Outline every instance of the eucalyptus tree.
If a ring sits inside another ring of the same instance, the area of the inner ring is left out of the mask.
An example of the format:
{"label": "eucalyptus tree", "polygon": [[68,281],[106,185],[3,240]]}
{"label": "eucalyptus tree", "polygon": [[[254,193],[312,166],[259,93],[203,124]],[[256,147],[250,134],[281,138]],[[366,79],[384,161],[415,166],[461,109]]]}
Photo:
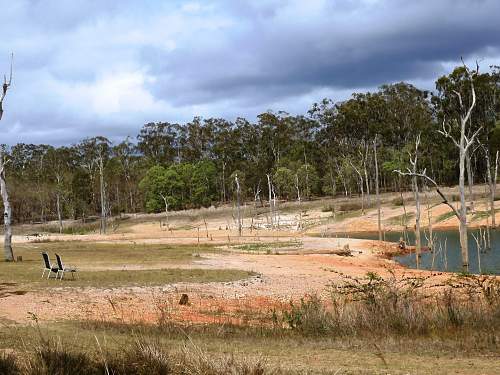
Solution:
{"label": "eucalyptus tree", "polygon": [[138,154],[136,145],[131,142],[129,136],[126,139],[113,147],[112,152],[113,157],[118,161],[120,168],[120,173],[124,180],[124,187],[126,190],[127,199],[125,200],[127,203],[125,207],[128,207],[128,211],[135,212],[137,206],[136,203],[136,187],[138,179],[140,157]]}
{"label": "eucalyptus tree", "polygon": [[[105,175],[105,168],[110,159],[111,143],[107,138],[100,136],[96,137],[84,139],[77,147],[79,151],[81,164],[86,170],[91,180],[91,185],[98,179],[99,183],[100,223],[100,232],[105,235],[107,228],[107,220],[109,208],[107,198]],[[94,192],[92,197],[95,197]]]}
{"label": "eucalyptus tree", "polygon": [[154,122],[143,125],[137,138],[138,141],[137,148],[147,160],[150,165],[161,164],[166,165],[174,161],[180,152],[175,142],[177,135],[177,129],[176,124],[171,124],[167,122],[161,122],[153,123]]}
{"label": "eucalyptus tree", "polygon": [[46,158],[47,170],[47,177],[52,180],[54,184],[54,188],[53,188],[56,199],[56,210],[59,227],[59,232],[63,233],[63,203],[68,193],[68,184],[71,167],[73,167],[71,158],[72,150],[66,147],[55,148],[50,146],[47,150]]}

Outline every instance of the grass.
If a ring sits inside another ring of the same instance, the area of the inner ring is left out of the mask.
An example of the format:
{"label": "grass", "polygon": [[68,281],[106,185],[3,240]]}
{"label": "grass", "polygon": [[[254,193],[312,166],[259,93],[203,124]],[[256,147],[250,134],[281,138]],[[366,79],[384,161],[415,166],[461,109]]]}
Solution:
{"label": "grass", "polygon": [[[208,253],[220,251],[210,246],[199,246],[138,245],[130,244],[101,244],[81,242],[51,242],[51,243],[19,245],[15,247],[15,254],[23,256],[23,261],[14,263],[0,262],[0,280],[5,283],[11,283],[16,284],[15,289],[23,291],[39,288],[56,287],[89,287],[93,286],[106,287],[141,285],[158,285],[179,282],[197,282],[230,281],[248,277],[252,274],[244,271],[226,269],[222,270],[188,269],[180,269],[175,265],[183,265],[191,263],[202,252]],[[78,276],[76,281],[68,279],[62,282],[53,280],[41,279],[42,264],[41,251],[47,251],[54,261],[54,253],[60,254],[64,262],[79,269]]]}
{"label": "grass", "polygon": [[[416,216],[415,215],[414,213],[407,213],[405,216],[405,214],[400,215],[392,217],[386,220],[387,223],[395,225],[407,225],[410,221],[412,219]],[[406,215],[406,220],[405,221],[405,217]]]}
{"label": "grass", "polygon": [[269,252],[275,249],[292,248],[301,248],[303,244],[299,241],[287,241],[283,242],[275,242],[257,243],[253,243],[234,246],[231,248],[247,252]]}
{"label": "grass", "polygon": [[444,221],[449,219],[450,218],[454,217],[455,215],[452,211],[448,211],[450,212],[447,212],[438,216],[436,219],[436,223]]}
{"label": "grass", "polygon": [[[480,220],[485,219],[488,217],[491,217],[491,210],[486,210],[482,211],[476,211],[473,216],[471,220],[472,222]],[[495,209],[495,213],[500,211],[500,209]]]}

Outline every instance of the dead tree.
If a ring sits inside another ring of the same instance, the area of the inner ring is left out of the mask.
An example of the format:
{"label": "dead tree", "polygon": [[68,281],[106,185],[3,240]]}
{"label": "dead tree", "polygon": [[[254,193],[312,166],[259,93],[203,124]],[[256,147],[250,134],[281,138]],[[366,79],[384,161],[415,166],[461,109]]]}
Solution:
{"label": "dead tree", "polygon": [[56,197],[56,206],[58,219],[59,229],[59,233],[62,234],[63,230],[63,221],[62,217],[61,200],[61,195],[62,175],[58,172],[56,172],[56,180],[57,184]]}
{"label": "dead tree", "polygon": [[106,234],[107,226],[107,222],[106,199],[106,190],[104,178],[104,166],[103,153],[101,149],[98,156],[98,164],[100,180],[100,187],[101,209],[101,223],[100,230],[101,234]]}
{"label": "dead tree", "polygon": [[236,194],[237,214],[238,234],[240,237],[242,234],[242,223],[241,219],[240,200],[240,185],[239,180],[237,174],[235,174]]}
{"label": "dead tree", "polygon": [[165,194],[160,193],[160,195],[164,202],[165,210],[165,217],[167,228],[168,231],[169,229],[169,223],[168,206],[168,196]]}
{"label": "dead tree", "polygon": [[472,99],[470,105],[465,104],[460,92],[454,91],[458,99],[460,111],[459,115],[460,119],[460,136],[458,140],[452,133],[451,125],[444,120],[442,126],[441,134],[446,138],[450,138],[459,150],[459,182],[460,208],[458,211],[454,208],[454,212],[459,220],[459,224],[460,242],[463,270],[467,272],[469,267],[468,246],[467,221],[467,204],[465,196],[465,182],[466,162],[467,154],[470,148],[474,143],[482,127],[480,127],[470,136],[468,136],[467,127],[472,112],[476,104],[476,96],[474,82],[474,77],[479,69],[477,64],[475,73],[472,73],[464,62],[465,71],[470,82]]}
{"label": "dead tree", "polygon": [[415,232],[416,262],[417,270],[420,266],[421,250],[421,240],[420,219],[421,215],[420,206],[420,202],[419,189],[417,177],[415,174],[417,173],[418,153],[418,149],[420,142],[420,134],[418,134],[415,143],[415,153],[412,159],[410,154],[410,163],[412,167],[412,171],[414,174],[412,177],[412,185],[414,193],[416,213],[415,214]]}
{"label": "dead tree", "polygon": [[295,177],[295,186],[297,193],[297,199],[300,205],[301,200],[300,189],[298,175],[296,172]]}
{"label": "dead tree", "polygon": [[349,163],[358,176],[359,178],[359,184],[361,195],[361,207],[362,213],[364,216],[364,202],[365,200],[364,195],[363,176],[361,172],[354,164],[351,160],[348,160]]}
{"label": "dead tree", "polygon": [[271,176],[268,174],[266,174],[268,183],[268,198],[270,210],[270,220],[271,228],[274,228],[274,211],[272,197],[272,192],[273,192],[271,180]]}
{"label": "dead tree", "polygon": [[[379,171],[378,167],[377,146],[377,137],[375,137],[374,141],[373,141],[375,165],[375,177],[376,199],[377,203],[378,223],[378,237],[379,241],[382,241],[381,215],[381,205],[379,187]],[[366,167],[365,170],[366,172]]]}
{"label": "dead tree", "polygon": [[[2,196],[4,211],[3,220],[4,218],[4,256],[6,261],[14,261],[14,256],[12,246],[12,227],[11,229],[12,214],[7,187],[5,175],[5,166],[6,162],[5,157],[5,153],[3,147],[0,147],[0,192]],[[13,54],[11,54],[11,59],[9,79],[4,74],[4,81],[2,87],[2,91],[0,95],[0,120],[2,119],[3,113],[3,103],[6,96],[7,92],[10,87],[12,82],[13,60]]]}
{"label": "dead tree", "polygon": [[393,171],[403,176],[412,176],[412,189],[414,193],[416,211],[415,218],[415,232],[416,262],[417,270],[420,266],[421,250],[421,242],[420,219],[421,214],[420,209],[420,204],[418,182],[417,177],[422,177],[430,180],[437,189],[439,194],[443,197],[444,203],[446,203],[456,212],[455,208],[449,204],[446,198],[442,194],[439,189],[437,184],[434,180],[427,176],[425,170],[421,173],[418,173],[417,167],[418,161],[418,150],[420,143],[420,134],[418,134],[415,143],[415,153],[413,157],[409,153],[409,159],[412,169],[407,168],[407,172],[403,172],[399,170]]}
{"label": "dead tree", "polygon": [[485,146],[481,144],[481,146],[484,150],[487,167],[487,180],[489,188],[490,205],[491,223],[491,227],[494,228],[496,227],[496,221],[495,204],[496,186],[498,170],[499,155],[499,151],[496,152],[494,168],[492,170],[490,158],[489,151]]}

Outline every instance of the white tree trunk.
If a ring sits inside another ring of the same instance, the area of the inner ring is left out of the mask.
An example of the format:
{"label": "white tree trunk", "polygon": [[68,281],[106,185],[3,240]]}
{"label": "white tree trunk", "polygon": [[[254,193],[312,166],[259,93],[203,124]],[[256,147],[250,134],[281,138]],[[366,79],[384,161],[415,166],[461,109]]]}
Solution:
{"label": "white tree trunk", "polygon": [[101,209],[101,234],[106,234],[107,224],[107,219],[105,190],[104,173],[104,165],[102,155],[99,159],[99,165],[100,183],[100,187]]}
{"label": "white tree trunk", "polygon": [[58,191],[56,194],[56,206],[58,218],[59,228],[59,233],[62,234],[63,230],[63,226],[61,209],[60,198],[60,194]]}
{"label": "white tree trunk", "polygon": [[237,214],[238,234],[241,238],[242,232],[242,223],[241,219],[240,200],[240,186],[237,174],[235,176],[235,180],[237,191]]}
{"label": "white tree trunk", "polygon": [[[377,140],[375,137],[374,144],[374,148],[375,170],[375,178],[376,198],[377,202],[378,224],[378,235],[379,241],[382,241],[382,237],[381,216],[381,205],[379,187],[379,171],[378,167],[377,146]],[[366,167],[365,169],[366,179],[368,178],[367,174],[366,173]]]}
{"label": "white tree trunk", "polygon": [[462,262],[462,266],[464,271],[468,271],[469,263],[468,258],[468,245],[467,222],[467,204],[465,196],[465,171],[466,167],[465,164],[466,160],[465,135],[465,125],[462,125],[462,133],[460,145],[459,168],[460,173],[459,176],[459,188],[460,200],[461,206],[459,210],[459,227],[460,241]]}
{"label": "white tree trunk", "polygon": [[5,175],[5,161],[4,150],[0,146],[0,192],[1,192],[4,209],[4,257],[6,261],[14,261],[14,256],[12,246],[12,229],[11,227],[12,213],[6,184]]}
{"label": "white tree trunk", "polygon": [[271,179],[269,174],[266,174],[268,183],[268,193],[269,191],[268,198],[270,208],[271,228],[274,228],[274,217],[273,219],[274,213],[272,197],[272,188]]}

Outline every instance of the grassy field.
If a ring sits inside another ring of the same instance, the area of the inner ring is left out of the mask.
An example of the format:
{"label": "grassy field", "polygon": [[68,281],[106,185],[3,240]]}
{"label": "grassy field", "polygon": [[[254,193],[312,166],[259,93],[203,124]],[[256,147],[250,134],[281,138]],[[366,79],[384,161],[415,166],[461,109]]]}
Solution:
{"label": "grassy field", "polygon": [[[82,242],[49,242],[17,245],[15,249],[16,256],[22,256],[23,261],[12,263],[0,262],[0,281],[5,284],[16,284],[20,291],[32,290],[38,288],[63,287],[79,287],[96,286],[103,287],[170,284],[177,282],[197,282],[230,281],[248,277],[250,273],[244,271],[228,269],[220,270],[193,269],[180,269],[175,266],[186,265],[201,258],[200,253],[212,253],[220,251],[208,246],[183,246],[116,244],[101,244]],[[72,280],[69,275],[65,281],[41,279],[43,265],[41,254],[42,250],[48,252],[53,263],[55,260],[55,253],[61,255],[64,264],[76,267],[78,271],[76,280]]]}

